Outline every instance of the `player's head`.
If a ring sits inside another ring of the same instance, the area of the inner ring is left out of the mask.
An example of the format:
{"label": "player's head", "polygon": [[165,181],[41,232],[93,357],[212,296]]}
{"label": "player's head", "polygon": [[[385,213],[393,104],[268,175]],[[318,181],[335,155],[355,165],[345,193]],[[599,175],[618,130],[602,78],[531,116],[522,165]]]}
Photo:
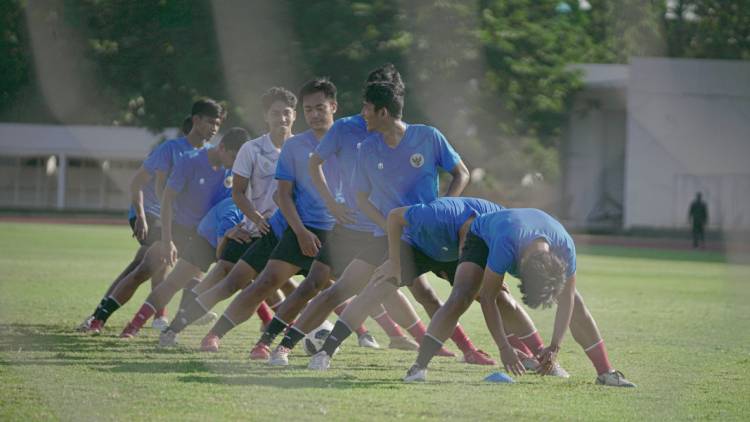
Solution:
{"label": "player's head", "polygon": [[195,133],[205,140],[210,140],[218,131],[222,122],[226,117],[226,113],[223,107],[217,101],[206,98],[197,101],[193,104],[191,114],[192,126],[189,133]]}
{"label": "player's head", "polygon": [[180,129],[181,133],[181,135],[185,136],[191,132],[193,124],[192,117],[193,116],[187,116],[183,121]]}
{"label": "player's head", "polygon": [[261,99],[264,112],[264,119],[271,133],[290,133],[293,124],[296,118],[297,97],[290,91],[281,87],[272,87],[263,95]]}
{"label": "player's head", "polygon": [[333,117],[337,109],[337,100],[336,102],[337,91],[336,87],[331,81],[326,78],[313,78],[307,82],[300,88],[299,97],[302,102],[303,110],[306,123],[315,131],[327,131],[333,123]]}
{"label": "player's head", "polygon": [[566,265],[561,259],[548,250],[534,250],[525,255],[519,264],[520,291],[523,294],[522,299],[525,304],[532,308],[537,308],[541,305],[544,308],[550,307],[555,303],[566,281]]}
{"label": "player's head", "polygon": [[245,129],[238,127],[233,127],[226,132],[221,139],[217,148],[222,165],[227,168],[231,168],[238,152],[240,148],[249,138],[249,134]]}
{"label": "player's head", "polygon": [[403,95],[397,86],[389,82],[374,82],[367,85],[364,92],[364,102],[361,114],[367,123],[368,130],[378,130],[382,128],[384,124],[395,119],[401,119],[404,102]]}
{"label": "player's head", "polygon": [[386,63],[370,72],[366,81],[366,84],[377,82],[389,82],[395,85],[403,95],[405,87],[400,74],[394,65],[390,63]]}

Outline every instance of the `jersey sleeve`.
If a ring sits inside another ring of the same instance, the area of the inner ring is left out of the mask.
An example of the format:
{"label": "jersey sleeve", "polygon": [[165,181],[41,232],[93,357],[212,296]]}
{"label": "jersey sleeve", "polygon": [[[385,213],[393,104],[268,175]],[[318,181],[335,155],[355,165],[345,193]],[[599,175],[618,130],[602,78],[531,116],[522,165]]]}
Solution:
{"label": "jersey sleeve", "polygon": [[438,130],[434,128],[434,135],[435,157],[436,157],[438,166],[447,171],[452,171],[461,160],[460,156],[458,154],[453,148],[443,134]]}
{"label": "jersey sleeve", "polygon": [[193,160],[188,157],[183,157],[176,162],[172,171],[166,183],[166,187],[167,187],[177,192],[181,192],[185,187],[189,180],[192,173],[191,168],[192,170],[191,164]]}
{"label": "jersey sleeve", "polygon": [[222,238],[227,231],[232,228],[238,224],[242,221],[242,213],[238,211],[236,207],[231,207],[220,215],[218,223],[216,226],[216,237],[217,241]]}
{"label": "jersey sleeve", "polygon": [[324,161],[339,151],[340,147],[341,119],[334,124],[324,136],[315,150],[315,153]]}
{"label": "jersey sleeve", "polygon": [[234,162],[232,169],[232,173],[236,174],[242,177],[249,179],[251,178],[254,170],[254,165],[255,159],[254,154],[255,150],[250,142],[246,142],[241,148]]}
{"label": "jersey sleeve", "polygon": [[423,225],[428,225],[433,223],[435,220],[436,209],[430,204],[418,204],[409,207],[404,214],[404,218],[408,226],[406,230],[418,230]]}
{"label": "jersey sleeve", "polygon": [[365,142],[360,144],[360,147],[357,154],[357,160],[353,177],[354,187],[357,192],[370,193],[372,188],[369,178],[366,171],[366,158],[367,154],[366,152],[367,148]]}
{"label": "jersey sleeve", "polygon": [[294,159],[292,151],[291,144],[288,143],[282,148],[276,168],[275,178],[279,180],[295,181],[295,172]]}
{"label": "jersey sleeve", "polygon": [[171,141],[167,141],[156,148],[146,159],[143,164],[144,168],[151,172],[160,171],[169,173],[174,164],[172,160]]}
{"label": "jersey sleeve", "polygon": [[507,272],[512,268],[514,261],[513,253],[509,245],[502,237],[494,238],[489,246],[489,251],[487,265],[493,271],[501,275]]}

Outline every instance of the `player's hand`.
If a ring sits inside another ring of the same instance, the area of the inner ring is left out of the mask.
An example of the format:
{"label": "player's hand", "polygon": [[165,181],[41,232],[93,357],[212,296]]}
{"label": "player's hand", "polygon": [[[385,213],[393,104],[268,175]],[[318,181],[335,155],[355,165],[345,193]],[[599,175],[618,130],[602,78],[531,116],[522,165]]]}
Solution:
{"label": "player's hand", "polygon": [[506,371],[515,375],[519,376],[525,373],[525,369],[518,355],[516,350],[512,347],[506,347],[500,350],[501,360]]}
{"label": "player's hand", "polygon": [[559,350],[559,346],[551,345],[543,349],[537,358],[540,364],[537,372],[541,375],[549,375],[554,368]]}
{"label": "player's hand", "polygon": [[387,259],[383,264],[376,268],[373,274],[373,279],[376,285],[379,285],[386,282],[399,287],[401,286],[401,270],[400,265],[398,265],[390,259]]}
{"label": "player's hand", "polygon": [[236,226],[226,232],[226,237],[240,243],[248,243],[251,239],[251,233],[240,226]]}
{"label": "player's hand", "polygon": [[142,242],[147,238],[149,228],[146,219],[142,217],[137,216],[135,222],[134,237],[138,240]]}
{"label": "player's hand", "polygon": [[353,210],[342,203],[335,202],[328,205],[329,212],[334,216],[339,224],[351,224],[355,223],[354,216],[354,210]]}
{"label": "player's hand", "polygon": [[162,242],[162,260],[170,266],[174,265],[177,260],[178,256],[178,252],[176,247],[172,241],[167,242]]}
{"label": "player's hand", "polygon": [[255,214],[252,216],[250,218],[258,229],[261,235],[267,234],[271,229],[269,224],[265,217],[261,214],[256,211],[255,210]]}
{"label": "player's hand", "polygon": [[306,229],[297,236],[299,247],[304,256],[313,257],[317,255],[322,244],[318,237],[313,233]]}

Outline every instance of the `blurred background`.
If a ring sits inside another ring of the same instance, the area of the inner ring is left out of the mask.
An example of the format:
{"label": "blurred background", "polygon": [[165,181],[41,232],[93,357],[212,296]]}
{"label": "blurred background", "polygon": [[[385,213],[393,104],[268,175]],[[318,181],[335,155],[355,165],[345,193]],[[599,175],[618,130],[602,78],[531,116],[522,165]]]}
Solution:
{"label": "blurred background", "polygon": [[[56,210],[68,213],[126,213],[130,177],[152,147],[174,135],[195,99],[206,96],[223,101],[230,113],[223,129],[241,125],[257,136],[265,132],[259,97],[271,85],[296,89],[313,75],[329,76],[339,87],[339,118],[360,111],[362,82],[371,69],[390,61],[401,70],[407,87],[405,121],[435,125],[445,134],[471,168],[473,181],[466,194],[490,198],[509,206],[532,206],[547,209],[579,232],[689,234],[688,209],[697,191],[701,192],[709,210],[708,231],[714,240],[750,232],[750,0],[649,0],[344,1],[197,1],[5,0],[0,3],[0,208],[5,214]],[[295,130],[305,130],[301,112]]]}

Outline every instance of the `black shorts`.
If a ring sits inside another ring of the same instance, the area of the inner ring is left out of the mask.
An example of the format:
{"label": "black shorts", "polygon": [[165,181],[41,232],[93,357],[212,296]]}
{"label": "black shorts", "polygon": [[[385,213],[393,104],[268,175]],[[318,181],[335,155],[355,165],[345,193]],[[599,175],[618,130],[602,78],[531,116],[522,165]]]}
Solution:
{"label": "black shorts", "polygon": [[369,247],[374,238],[371,232],[365,232],[353,230],[337,224],[328,235],[327,240],[323,245],[315,259],[316,260],[330,267],[333,275],[338,277],[353,259],[362,251]]}
{"label": "black shorts", "polygon": [[387,236],[377,236],[379,237],[372,236],[369,245],[358,253],[354,258],[361,260],[373,266],[379,266],[387,259],[388,253],[388,241]]}
{"label": "black shorts", "polygon": [[191,243],[197,238],[202,238],[198,234],[195,229],[185,226],[179,224],[173,223],[172,226],[172,241],[177,249],[180,257],[184,254]]}
{"label": "black shorts", "polygon": [[203,236],[194,236],[184,251],[180,250],[180,259],[181,259],[200,268],[204,272],[208,271],[209,268],[216,259],[216,250]]}
{"label": "black shorts", "polygon": [[428,272],[432,272],[439,277],[446,280],[452,285],[458,264],[458,260],[447,262],[437,261],[425,254],[420,250],[407,243],[402,240],[400,248],[401,264],[401,285],[406,286],[411,286],[415,278]]}
{"label": "black shorts", "polygon": [[[310,257],[303,255],[299,247],[296,235],[289,226],[284,232],[278,243],[271,253],[269,259],[279,260],[289,263],[298,267],[302,270],[309,270],[315,257]],[[304,226],[309,230],[315,234],[320,240],[322,245],[325,245],[331,232],[330,230],[323,230]]]}
{"label": "black shorts", "polygon": [[261,238],[251,238],[248,242],[244,243],[239,242],[233,239],[227,239],[225,243],[224,247],[220,256],[220,260],[226,261],[235,264],[250,247],[250,246]]}
{"label": "black shorts", "polygon": [[462,248],[458,263],[469,262],[475,263],[484,269],[488,260],[489,248],[483,239],[469,231],[466,236],[463,248]]}
{"label": "black shorts", "polygon": [[[161,239],[161,222],[159,217],[149,213],[146,213],[145,215],[148,228],[147,236],[145,240],[141,241],[136,238],[140,245],[145,246],[150,246]],[[135,235],[135,226],[136,218],[134,217],[129,219],[129,223],[132,230]]]}
{"label": "black shorts", "polygon": [[278,243],[278,240],[272,230],[267,233],[267,234],[251,243],[245,252],[239,258],[252,267],[258,274],[262,271]]}

